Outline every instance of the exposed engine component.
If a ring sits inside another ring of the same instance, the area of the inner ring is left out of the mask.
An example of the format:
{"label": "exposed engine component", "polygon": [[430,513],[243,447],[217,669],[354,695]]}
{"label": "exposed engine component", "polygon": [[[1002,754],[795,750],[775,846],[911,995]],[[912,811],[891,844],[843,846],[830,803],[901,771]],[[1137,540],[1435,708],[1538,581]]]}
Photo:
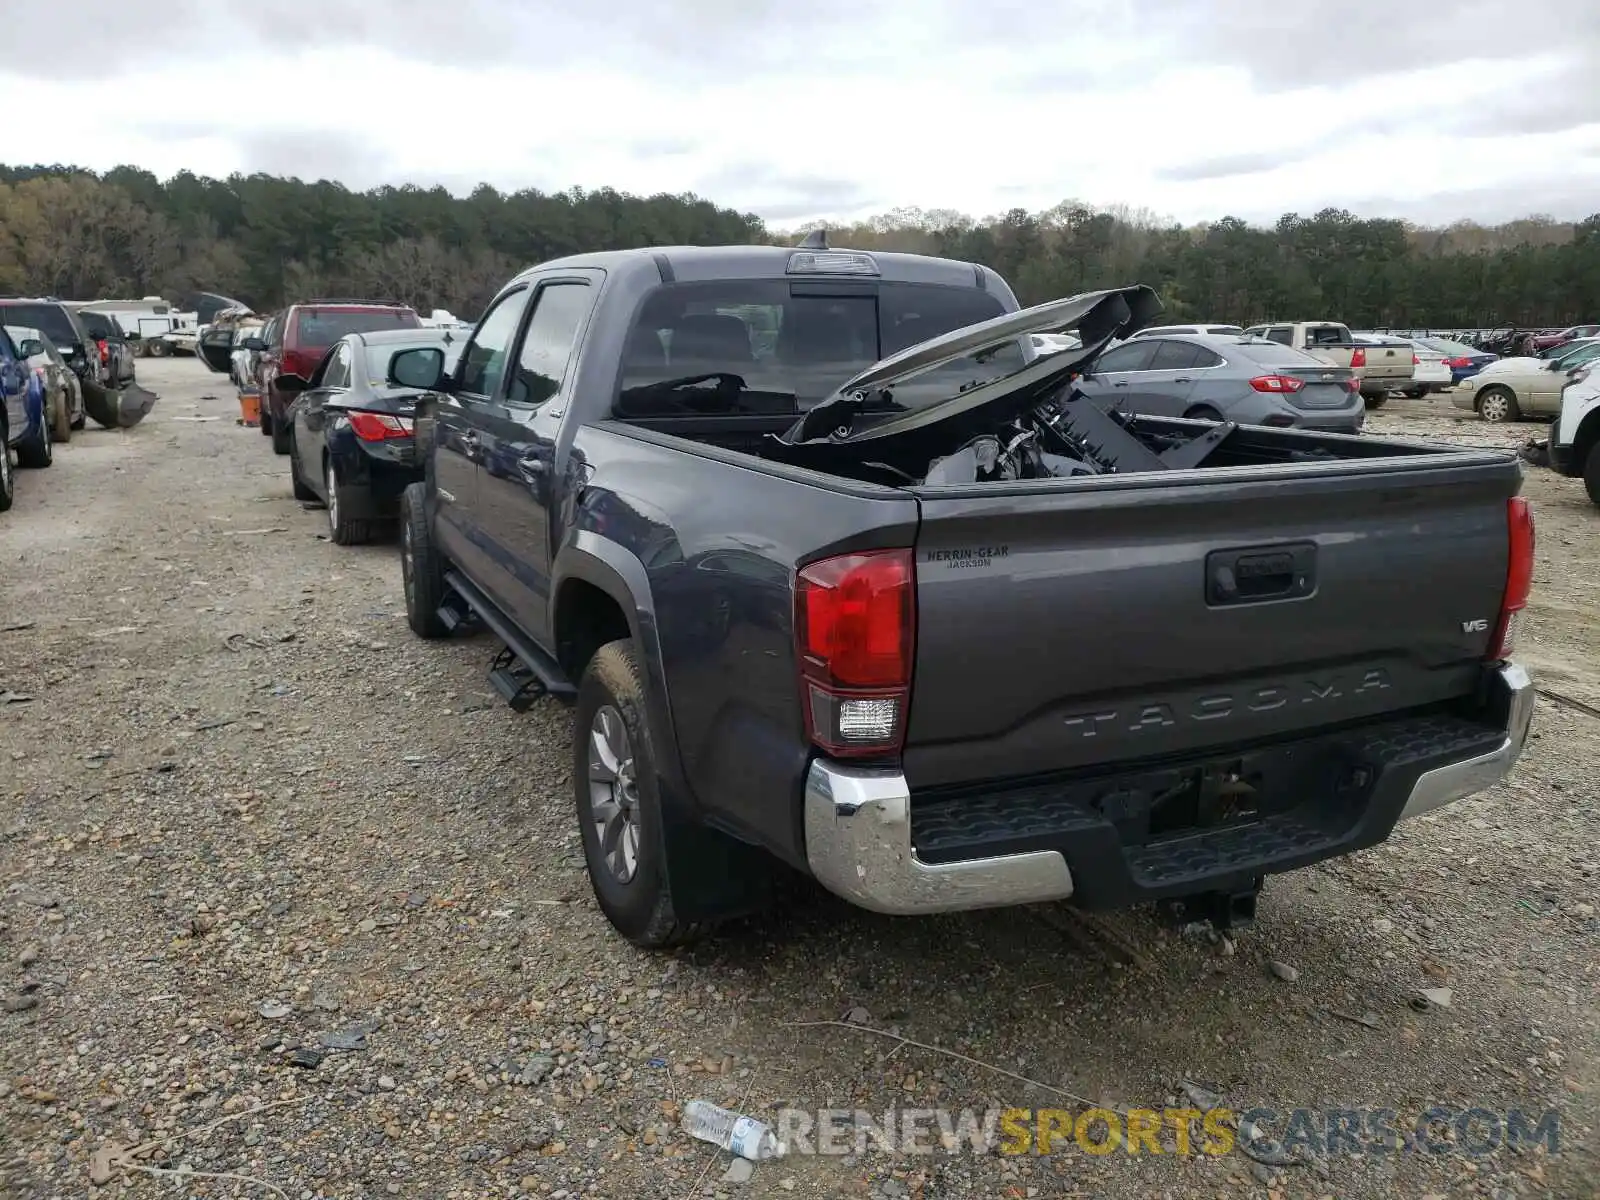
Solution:
{"label": "exposed engine component", "polygon": [[[1161,309],[1153,291],[1140,286],[1065,298],[947,334],[884,359],[841,386],[834,395],[801,415],[782,435],[764,434],[759,452],[768,459],[875,483],[949,485],[1193,469],[1198,467],[1337,457],[1307,434],[1303,449],[1286,444],[1281,435],[1265,441],[1231,420],[1218,423],[1134,415],[1119,411],[1114,401],[1088,397],[1075,383],[1112,341],[1146,325]],[[1079,331],[1081,346],[1046,356],[1032,356],[1004,376],[963,381],[933,403],[898,394],[920,375],[964,357],[978,363],[1021,335],[1072,327]]]}

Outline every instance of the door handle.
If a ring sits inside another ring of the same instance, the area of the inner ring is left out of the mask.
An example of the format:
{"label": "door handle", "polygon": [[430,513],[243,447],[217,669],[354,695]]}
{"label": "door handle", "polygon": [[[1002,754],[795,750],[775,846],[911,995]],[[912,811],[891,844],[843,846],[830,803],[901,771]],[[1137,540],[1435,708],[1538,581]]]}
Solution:
{"label": "door handle", "polygon": [[1129,382],[1124,380],[1125,381],[1118,381],[1114,382],[1113,387],[1124,388],[1129,386]]}
{"label": "door handle", "polygon": [[1188,377],[1176,377],[1172,382],[1179,383],[1191,383],[1192,379]]}

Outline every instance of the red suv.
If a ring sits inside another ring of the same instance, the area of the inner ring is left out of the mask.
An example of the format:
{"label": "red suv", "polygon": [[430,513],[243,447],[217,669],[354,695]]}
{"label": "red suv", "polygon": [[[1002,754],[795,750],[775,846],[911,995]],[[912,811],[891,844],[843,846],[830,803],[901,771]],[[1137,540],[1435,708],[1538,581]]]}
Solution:
{"label": "red suv", "polygon": [[309,380],[328,350],[348,334],[422,327],[418,313],[410,306],[358,300],[312,300],[289,306],[271,320],[258,339],[246,340],[244,347],[258,350],[257,379],[262,394],[261,431],[271,437],[275,453],[286,456],[290,451],[292,424],[287,415],[295,394],[280,391],[275,383],[280,374],[296,375]]}

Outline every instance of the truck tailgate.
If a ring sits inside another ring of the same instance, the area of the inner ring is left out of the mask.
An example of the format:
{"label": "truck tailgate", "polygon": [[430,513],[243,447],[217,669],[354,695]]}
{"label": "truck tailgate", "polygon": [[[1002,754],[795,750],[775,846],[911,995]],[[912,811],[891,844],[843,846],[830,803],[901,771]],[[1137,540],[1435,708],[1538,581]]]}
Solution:
{"label": "truck tailgate", "polygon": [[1411,379],[1414,373],[1413,352],[1409,347],[1374,344],[1365,346],[1366,367],[1360,372],[1364,378],[1373,380],[1392,379]]}
{"label": "truck tailgate", "polygon": [[1520,489],[1521,470],[1504,455],[1444,451],[1429,457],[1223,469],[1033,483],[919,489],[921,521],[916,548],[916,653],[904,765],[912,788],[1009,778],[1239,745],[1434,704],[1474,692],[1501,603],[1508,559],[1507,500]]}

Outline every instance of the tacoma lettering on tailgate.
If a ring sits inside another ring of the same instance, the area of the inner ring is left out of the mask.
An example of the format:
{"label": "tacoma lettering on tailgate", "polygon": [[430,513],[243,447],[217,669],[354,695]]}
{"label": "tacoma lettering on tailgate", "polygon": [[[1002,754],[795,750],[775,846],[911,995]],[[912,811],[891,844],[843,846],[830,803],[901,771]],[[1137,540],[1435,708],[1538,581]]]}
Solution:
{"label": "tacoma lettering on tailgate", "polygon": [[1386,670],[1373,668],[1356,675],[1335,674],[1252,688],[1238,693],[1210,693],[1180,700],[1143,702],[1126,708],[1068,715],[1063,721],[1068,730],[1087,738],[1106,732],[1169,728],[1180,723],[1214,721],[1245,714],[1270,712],[1296,705],[1315,704],[1387,689],[1392,685]]}

